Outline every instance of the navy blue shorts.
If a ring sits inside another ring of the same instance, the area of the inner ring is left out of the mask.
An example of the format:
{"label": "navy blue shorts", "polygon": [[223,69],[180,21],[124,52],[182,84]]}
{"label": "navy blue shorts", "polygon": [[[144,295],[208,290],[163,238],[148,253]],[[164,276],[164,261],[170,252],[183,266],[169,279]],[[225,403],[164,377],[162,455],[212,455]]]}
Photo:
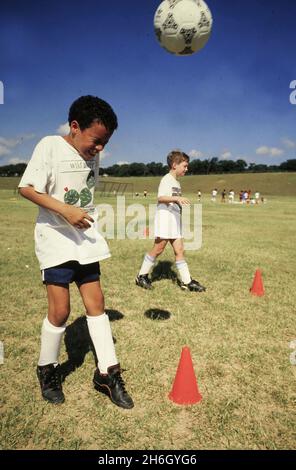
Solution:
{"label": "navy blue shorts", "polygon": [[67,285],[73,282],[75,282],[79,288],[79,286],[85,283],[96,281],[100,280],[100,266],[99,262],[82,265],[77,261],[70,261],[60,265],[48,268],[41,271],[42,275],[43,284]]}

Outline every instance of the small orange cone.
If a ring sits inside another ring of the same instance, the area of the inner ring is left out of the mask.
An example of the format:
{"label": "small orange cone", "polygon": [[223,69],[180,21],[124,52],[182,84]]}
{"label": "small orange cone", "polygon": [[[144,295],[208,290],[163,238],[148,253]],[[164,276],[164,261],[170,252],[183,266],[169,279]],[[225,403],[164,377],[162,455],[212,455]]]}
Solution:
{"label": "small orange cone", "polygon": [[257,269],[255,274],[252,287],[250,288],[250,292],[254,295],[259,296],[263,296],[265,292],[264,290],[263,281],[261,275],[261,271],[258,269]]}
{"label": "small orange cone", "polygon": [[195,374],[193,366],[189,347],[183,347],[181,355],[173,386],[171,391],[169,394],[169,399],[178,404],[191,405],[199,402],[203,398],[199,392]]}

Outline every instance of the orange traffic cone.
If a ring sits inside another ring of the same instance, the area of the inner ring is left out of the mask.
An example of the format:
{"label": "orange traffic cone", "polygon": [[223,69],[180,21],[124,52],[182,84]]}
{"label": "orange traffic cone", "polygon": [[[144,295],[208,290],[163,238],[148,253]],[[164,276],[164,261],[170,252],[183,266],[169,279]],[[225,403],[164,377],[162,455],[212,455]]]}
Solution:
{"label": "orange traffic cone", "polygon": [[169,399],[178,404],[191,405],[199,402],[203,398],[199,392],[191,357],[190,350],[188,347],[183,347],[181,355],[173,386],[171,391],[169,395]]}
{"label": "orange traffic cone", "polygon": [[264,290],[263,281],[261,276],[261,272],[258,268],[255,273],[255,274],[252,287],[251,286],[250,291],[253,295],[262,296],[263,296],[265,292]]}

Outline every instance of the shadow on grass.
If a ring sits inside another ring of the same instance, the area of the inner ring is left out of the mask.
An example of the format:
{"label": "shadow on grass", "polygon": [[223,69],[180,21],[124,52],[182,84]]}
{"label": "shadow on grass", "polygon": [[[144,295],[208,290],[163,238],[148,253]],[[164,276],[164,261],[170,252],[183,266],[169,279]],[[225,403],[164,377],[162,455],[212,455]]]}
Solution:
{"label": "shadow on grass", "polygon": [[172,269],[173,263],[170,261],[159,261],[157,265],[153,268],[151,275],[151,281],[153,282],[158,281],[164,279],[171,279],[175,284],[178,280],[178,278],[176,272]]}
{"label": "shadow on grass", "polygon": [[150,308],[152,309],[147,310],[144,314],[146,317],[152,320],[167,320],[171,317],[171,313],[168,311],[155,308]]}
{"label": "shadow on grass", "polygon": [[[82,365],[85,359],[86,354],[90,351],[93,353],[95,365],[97,364],[97,359],[94,347],[90,337],[87,325],[86,316],[81,316],[66,328],[64,339],[66,350],[68,357],[67,361],[61,364],[61,370],[62,382],[69,375]],[[108,316],[110,321],[115,321],[120,320],[125,317],[122,313],[116,310],[104,310]],[[113,337],[114,344],[117,340]]]}

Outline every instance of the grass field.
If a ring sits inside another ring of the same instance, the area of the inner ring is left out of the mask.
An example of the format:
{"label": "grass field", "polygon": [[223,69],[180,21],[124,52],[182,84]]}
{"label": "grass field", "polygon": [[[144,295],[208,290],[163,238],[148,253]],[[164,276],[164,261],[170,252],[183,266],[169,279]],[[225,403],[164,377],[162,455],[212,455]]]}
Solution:
{"label": "grass field", "polygon": [[[267,173],[263,174],[257,173],[230,174],[216,175],[208,175],[192,176],[188,175],[182,179],[182,189],[184,193],[196,193],[200,190],[204,193],[210,194],[212,189],[216,188],[221,192],[224,188],[228,191],[233,189],[237,195],[240,190],[247,190],[251,189],[253,193],[258,190],[264,196],[296,196],[296,173]],[[150,193],[156,193],[161,177],[139,177],[119,178],[112,177],[108,178],[102,178],[102,181],[126,182],[132,184],[134,192],[139,192],[141,195],[145,189]],[[14,190],[17,186],[20,178],[14,177],[0,177],[0,189],[10,189]]]}
{"label": "grass field", "polygon": [[[94,360],[88,344],[82,303],[75,289],[71,287],[72,309],[61,357],[66,377],[64,384],[66,402],[60,406],[49,405],[41,399],[35,372],[39,351],[40,326],[46,313],[47,303],[34,252],[33,231],[37,208],[8,189],[0,191],[2,219],[0,244],[2,257],[0,269],[2,307],[0,339],[5,343],[5,364],[0,365],[1,385],[1,449],[291,449],[295,447],[296,366],[291,365],[289,343],[296,338],[295,321],[295,235],[296,225],[294,188],[287,197],[269,196],[266,204],[255,206],[212,204],[207,196],[203,201],[203,244],[200,250],[186,253],[193,277],[208,287],[204,294],[182,292],[170,278],[156,279],[164,261],[174,262],[169,246],[155,272],[154,291],[143,291],[133,283],[144,253],[152,246],[149,240],[110,240],[112,258],[101,263],[103,288],[118,355],[125,371],[124,378],[135,403],[135,409],[128,411],[120,409],[92,388]],[[178,406],[168,399],[182,349],[186,345],[190,347],[202,401],[195,406]],[[249,291],[256,268],[262,269],[266,295],[260,298],[252,296]],[[166,310],[168,319],[151,319],[148,312],[152,309]],[[115,204],[115,199],[107,198],[103,202]],[[152,196],[143,202],[156,202]],[[71,373],[73,362],[78,367]]]}

